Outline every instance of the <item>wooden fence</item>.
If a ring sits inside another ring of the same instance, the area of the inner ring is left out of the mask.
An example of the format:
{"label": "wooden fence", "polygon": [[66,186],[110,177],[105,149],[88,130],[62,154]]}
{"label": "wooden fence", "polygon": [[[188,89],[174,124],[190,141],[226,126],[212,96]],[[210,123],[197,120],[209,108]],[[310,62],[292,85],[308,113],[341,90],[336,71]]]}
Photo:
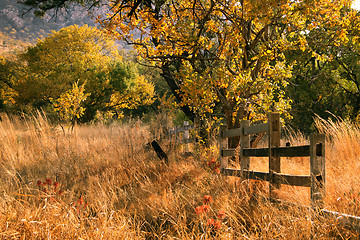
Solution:
{"label": "wooden fence", "polygon": [[[280,116],[277,112],[268,114],[268,122],[264,124],[260,124],[251,126],[249,121],[242,121],[240,128],[228,130],[226,125],[220,126],[219,136],[220,142],[220,168],[222,173],[227,176],[237,176],[246,179],[264,180],[269,182],[269,186],[270,200],[279,201],[273,197],[273,189],[280,189],[281,184],[296,186],[310,187],[311,203],[311,208],[316,210],[325,216],[333,218],[345,226],[360,232],[360,217],[337,212],[324,209],[325,183],[325,135],[321,134],[310,134],[310,145],[298,146],[280,146],[281,131]],[[310,175],[291,175],[281,173],[280,157],[306,157],[310,157]],[[239,153],[240,163],[240,169],[228,168],[228,157],[234,157],[236,154],[236,149],[227,149],[227,138],[240,136],[240,149]],[[269,160],[269,168],[268,172],[258,172],[249,170],[250,164],[250,157],[267,157]],[[250,148],[250,135],[255,134],[264,133],[268,134],[268,148]]]}
{"label": "wooden fence", "polygon": [[[298,146],[280,146],[281,130],[280,115],[277,113],[268,114],[268,123],[251,126],[249,121],[242,121],[240,128],[228,130],[226,126],[221,126],[219,134],[220,144],[220,157],[221,171],[224,175],[231,176],[236,176],[248,179],[264,180],[269,182],[269,186],[270,200],[274,197],[273,189],[281,189],[281,184],[296,186],[310,187],[312,207],[323,208],[323,199],[325,195],[325,135],[319,134],[312,134],[310,137],[310,145]],[[310,175],[293,175],[281,173],[281,157],[306,157],[310,157]],[[240,149],[239,153],[240,163],[240,169],[228,168],[228,157],[237,155],[235,149],[228,149],[226,138],[240,136]],[[259,172],[249,170],[251,157],[267,157],[269,160],[269,168],[268,172]],[[264,132],[268,134],[268,148],[250,148],[250,135]]]}
{"label": "wooden fence", "polygon": [[189,123],[188,121],[184,121],[182,126],[176,126],[173,128],[169,130],[169,138],[170,142],[173,142],[172,140],[172,136],[174,137],[174,147],[177,148],[179,144],[183,146],[183,152],[186,154],[192,153],[191,152],[189,148],[189,144],[195,142],[195,138],[194,137],[190,137],[190,130],[194,129],[194,125],[189,125]]}

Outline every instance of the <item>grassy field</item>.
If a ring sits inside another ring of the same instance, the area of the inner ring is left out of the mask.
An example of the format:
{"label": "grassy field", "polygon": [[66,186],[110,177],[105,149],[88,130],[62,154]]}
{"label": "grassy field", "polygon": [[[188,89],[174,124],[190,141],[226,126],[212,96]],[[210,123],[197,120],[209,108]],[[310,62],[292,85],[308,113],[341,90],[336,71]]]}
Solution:
{"label": "grassy field", "polygon": [[[152,150],[145,147],[148,141],[163,136],[160,119],[154,120],[151,127],[144,124],[140,121],[130,121],[125,124],[76,126],[71,134],[49,124],[45,117],[40,114],[38,116],[21,118],[2,115],[0,125],[0,195],[0,239],[310,239],[359,239],[359,234],[338,224],[337,219],[327,219],[307,210],[296,207],[287,207],[269,203],[267,199],[267,184],[257,181],[242,181],[237,178],[220,176],[213,167],[217,158],[216,145],[209,149],[199,149],[193,157],[185,158],[165,140],[159,142],[169,156],[171,166],[166,166],[160,161]],[[360,128],[342,121],[334,122],[317,120],[318,130],[327,134],[326,163],[326,189],[327,195],[325,203],[327,209],[360,216],[360,174]],[[277,194],[286,201],[309,205],[309,188],[282,186],[282,191]],[[282,159],[282,169],[283,173],[302,174],[309,174],[309,158]],[[295,145],[308,143],[307,138],[301,134],[289,130],[285,140]],[[267,159],[252,159],[251,169],[267,171]]]}

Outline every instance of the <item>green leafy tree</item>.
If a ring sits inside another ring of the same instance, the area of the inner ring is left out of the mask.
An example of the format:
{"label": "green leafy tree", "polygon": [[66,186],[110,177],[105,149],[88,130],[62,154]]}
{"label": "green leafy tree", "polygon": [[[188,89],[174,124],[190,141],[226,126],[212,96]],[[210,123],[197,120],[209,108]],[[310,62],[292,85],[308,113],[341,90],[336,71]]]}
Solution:
{"label": "green leafy tree", "polygon": [[[74,83],[78,82],[82,86],[86,81],[85,92],[91,94],[84,103],[85,110],[82,120],[85,121],[91,120],[95,115],[97,111],[119,110],[121,108],[135,108],[140,105],[145,104],[149,104],[153,101],[154,89],[152,84],[138,74],[134,68],[130,67],[131,63],[123,63],[115,42],[108,36],[94,27],[84,26],[81,27],[74,25],[53,33],[44,39],[39,41],[36,45],[27,49],[20,57],[21,62],[24,66],[24,70],[12,87],[17,94],[14,99],[18,107],[31,106],[35,108],[46,108],[51,106],[51,99],[58,99],[64,93],[72,89]],[[123,99],[120,105],[120,99]]]}
{"label": "green leafy tree", "polygon": [[21,104],[30,104],[36,107],[41,107],[48,103],[49,97],[56,99],[62,93],[72,87],[72,84],[78,81],[81,83],[88,81],[91,86],[97,75],[108,70],[108,67],[111,62],[119,58],[116,47],[114,47],[114,42],[95,28],[86,26],[81,27],[74,25],[53,33],[44,39],[39,41],[36,45],[27,49],[20,57],[26,67],[26,71],[14,87],[20,96],[15,100]]}
{"label": "green leafy tree", "polygon": [[309,131],[315,115],[327,118],[334,115],[339,116],[345,119],[356,119],[359,113],[360,108],[359,79],[359,69],[358,64],[360,60],[359,43],[359,14],[353,9],[344,7],[340,16],[341,20],[339,25],[318,24],[307,32],[302,33],[297,35],[293,34],[287,37],[302,38],[304,43],[302,49],[288,51],[287,58],[289,62],[294,61],[293,76],[287,89],[287,94],[293,101],[293,106],[291,112],[294,118],[291,122],[292,125],[305,131]]}
{"label": "green leafy tree", "polygon": [[0,105],[3,110],[5,107],[13,104],[14,103],[13,98],[16,94],[16,93],[12,88],[16,75],[18,68],[18,67],[13,60],[9,59],[9,56],[0,56]]}

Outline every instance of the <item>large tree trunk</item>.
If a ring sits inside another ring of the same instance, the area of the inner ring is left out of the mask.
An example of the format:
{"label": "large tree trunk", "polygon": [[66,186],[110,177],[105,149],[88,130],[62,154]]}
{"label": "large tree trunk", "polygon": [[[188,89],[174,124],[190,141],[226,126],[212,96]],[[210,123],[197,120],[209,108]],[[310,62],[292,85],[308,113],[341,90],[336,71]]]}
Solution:
{"label": "large tree trunk", "polygon": [[[239,108],[237,111],[233,108],[231,109],[225,110],[225,115],[227,119],[228,130],[229,129],[235,129],[240,127],[241,121],[243,119],[247,116],[247,110],[246,112],[245,108]],[[228,147],[230,148],[234,148],[238,147],[240,141],[240,137],[230,137],[232,138],[228,138]],[[233,118],[233,114],[236,111],[236,114],[235,118]]]}
{"label": "large tree trunk", "polygon": [[[162,66],[162,76],[166,81],[176,99],[179,104],[183,101],[182,97],[179,93],[181,92],[180,89],[179,81],[174,77],[170,68],[171,63],[167,63]],[[200,122],[199,130],[198,134],[200,139],[198,140],[202,142],[205,147],[209,147],[210,145],[210,133],[208,132],[208,128],[207,123],[205,119],[201,119]],[[181,109],[190,120],[194,122],[196,117],[198,117],[198,115],[193,112],[189,107],[190,106],[184,105],[186,106],[181,106]]]}
{"label": "large tree trunk", "polygon": [[[170,65],[171,64],[167,63],[162,66],[162,77],[165,79],[173,94],[176,98],[177,102],[180,103],[182,102],[182,97],[179,93],[180,91],[180,87],[177,80],[175,78],[172,74],[170,69]],[[186,106],[181,106],[181,108],[182,110],[189,119],[194,122],[196,115],[193,111],[191,111],[189,107],[185,105]]]}

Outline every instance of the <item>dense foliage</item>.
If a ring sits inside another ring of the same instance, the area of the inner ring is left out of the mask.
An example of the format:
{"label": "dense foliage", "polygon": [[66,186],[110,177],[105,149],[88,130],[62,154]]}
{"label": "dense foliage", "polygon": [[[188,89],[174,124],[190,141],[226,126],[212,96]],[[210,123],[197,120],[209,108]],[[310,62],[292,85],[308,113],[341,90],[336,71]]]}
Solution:
{"label": "dense foliage", "polygon": [[289,90],[288,85],[293,82],[293,69],[307,61],[309,55],[318,59],[326,58],[321,52],[329,48],[338,47],[348,42],[346,30],[356,15],[350,7],[351,1],[271,1],[200,1],[187,0],[170,2],[154,1],[150,4],[127,1],[112,1],[112,12],[99,20],[110,33],[134,46],[142,58],[149,60],[156,66],[162,69],[163,75],[175,94],[184,106],[189,106],[192,112],[203,117],[224,117],[230,129],[238,127],[243,118],[260,122],[269,111],[277,111],[288,117],[291,99],[286,97],[285,91]]}
{"label": "dense foliage", "polygon": [[[5,73],[3,83],[7,83],[7,91],[4,92],[3,97],[9,103],[13,104],[19,109],[30,108],[41,109],[51,109],[54,102],[62,102],[66,92],[71,93],[70,89],[74,89],[74,84],[83,85],[86,97],[83,101],[84,111],[81,115],[84,121],[92,120],[97,112],[111,112],[121,117],[123,109],[133,109],[140,105],[147,105],[153,103],[154,85],[138,74],[135,65],[128,62],[122,61],[115,42],[94,27],[84,26],[80,27],[75,25],[60,30],[37,42],[37,44],[29,47],[23,52],[18,55],[17,59],[12,62],[4,59],[1,66]],[[74,104],[80,99],[74,98],[74,102],[69,105]]]}
{"label": "dense foliage", "polygon": [[348,8],[342,8],[341,23],[331,25],[325,24],[311,29],[303,36],[306,43],[305,47],[301,50],[288,52],[287,57],[288,61],[294,63],[293,72],[293,76],[290,84],[287,89],[287,95],[293,100],[291,114],[294,118],[291,124],[306,131],[310,130],[313,120],[315,114],[325,118],[336,116],[351,120],[358,121],[360,112],[359,77],[359,69],[358,65],[359,61],[359,13]]}
{"label": "dense foliage", "polygon": [[[107,15],[103,15],[100,21],[108,31],[135,47],[139,55],[160,69],[165,80],[190,119],[197,115],[207,118],[212,117],[224,117],[230,127],[237,127],[241,119],[261,120],[268,111],[282,111],[284,116],[293,116],[292,125],[309,131],[315,114],[327,117],[333,114],[354,120],[358,119],[359,110],[357,70],[358,54],[358,14],[350,7],[353,1],[349,0],[333,1],[324,0],[318,1],[223,1],[212,0],[202,1],[185,0],[179,1],[133,0],[110,1],[111,7]],[[82,4],[91,7],[108,3],[108,1],[42,0],[22,0],[21,2],[41,15],[50,10],[59,10],[68,7],[70,3]]]}

